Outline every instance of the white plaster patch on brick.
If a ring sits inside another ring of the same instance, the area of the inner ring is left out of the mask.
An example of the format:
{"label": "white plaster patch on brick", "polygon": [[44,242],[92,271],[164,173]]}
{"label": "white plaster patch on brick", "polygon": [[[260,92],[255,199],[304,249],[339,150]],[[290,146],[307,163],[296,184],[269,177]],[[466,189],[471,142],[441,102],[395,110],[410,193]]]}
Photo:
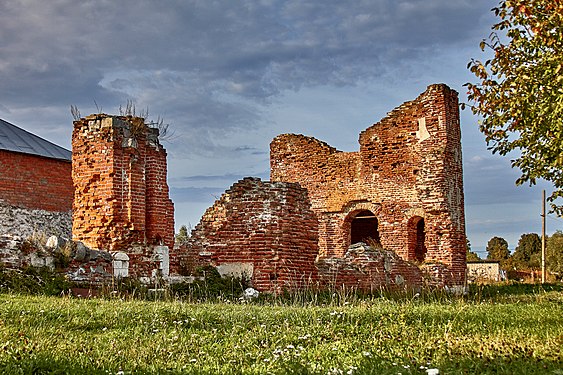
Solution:
{"label": "white plaster patch on brick", "polygon": [[242,278],[251,279],[254,273],[254,264],[247,262],[235,262],[231,263],[226,263],[216,266],[217,270],[221,276],[227,276],[238,277]]}
{"label": "white plaster patch on brick", "polygon": [[166,246],[156,246],[154,250],[156,259],[160,262],[159,269],[161,271],[161,275],[165,277],[169,275],[170,271],[169,248]]}
{"label": "white plaster patch on brick", "polygon": [[418,123],[419,129],[416,133],[416,136],[420,143],[421,142],[431,137],[427,129],[426,124],[426,119],[423,117],[418,119]]}
{"label": "white plaster patch on brick", "polygon": [[112,252],[113,275],[118,278],[125,277],[129,277],[129,256],[122,252]]}

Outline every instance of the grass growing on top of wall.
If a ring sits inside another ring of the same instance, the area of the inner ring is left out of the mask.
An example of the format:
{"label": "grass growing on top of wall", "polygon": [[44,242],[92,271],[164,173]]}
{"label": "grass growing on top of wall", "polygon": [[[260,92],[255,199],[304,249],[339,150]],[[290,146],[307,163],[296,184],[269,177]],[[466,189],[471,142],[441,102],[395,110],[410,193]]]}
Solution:
{"label": "grass growing on top of wall", "polygon": [[530,374],[534,373],[563,374],[563,292],[555,286],[552,290],[536,289],[524,293],[482,288],[472,293],[471,298],[413,298],[396,300],[383,297],[322,304],[293,304],[262,301],[258,303],[193,303],[108,299],[80,299],[65,297],[31,296],[0,294],[0,373],[126,373],[264,374],[308,373],[323,374],[426,374],[428,370],[437,369],[441,374],[478,373]]}

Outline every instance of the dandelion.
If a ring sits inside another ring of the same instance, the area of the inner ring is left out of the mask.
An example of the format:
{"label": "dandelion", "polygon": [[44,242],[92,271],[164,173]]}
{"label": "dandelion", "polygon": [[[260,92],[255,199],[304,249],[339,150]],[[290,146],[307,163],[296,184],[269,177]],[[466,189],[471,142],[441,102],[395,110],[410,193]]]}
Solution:
{"label": "dandelion", "polygon": [[345,373],[348,375],[352,375],[355,371],[356,369],[357,371],[357,367],[355,366],[350,366],[348,371]]}
{"label": "dandelion", "polygon": [[343,371],[337,368],[331,368],[328,373],[329,375],[333,374],[335,375],[339,374],[343,374]]}

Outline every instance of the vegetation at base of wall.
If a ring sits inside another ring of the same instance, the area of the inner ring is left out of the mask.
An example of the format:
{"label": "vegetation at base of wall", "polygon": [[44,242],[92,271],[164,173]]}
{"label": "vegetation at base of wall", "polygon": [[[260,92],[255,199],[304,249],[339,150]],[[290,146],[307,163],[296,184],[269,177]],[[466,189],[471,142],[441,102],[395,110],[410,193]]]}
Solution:
{"label": "vegetation at base of wall", "polygon": [[198,268],[195,274],[196,279],[192,282],[184,282],[170,285],[169,289],[171,295],[178,299],[194,301],[203,301],[215,298],[230,300],[235,300],[241,297],[245,289],[250,288],[250,282],[247,278],[233,277],[222,277],[215,267],[209,266]]}
{"label": "vegetation at base of wall", "polygon": [[59,295],[69,291],[72,285],[63,275],[44,267],[42,268],[29,267],[19,270],[0,268],[0,291],[5,292],[38,295],[36,294],[50,295]]}
{"label": "vegetation at base of wall", "polygon": [[275,374],[298,373],[327,374],[427,374],[426,370],[435,369],[441,374],[473,373],[486,374],[529,374],[533,373],[560,374],[563,369],[563,293],[559,285],[547,290],[509,285],[493,288],[481,287],[481,297],[459,298],[429,302],[416,297],[399,301],[382,297],[324,305],[295,306],[272,303],[206,303],[156,302],[133,300],[84,299],[0,294],[0,373],[68,373],[113,374],[185,373],[206,374]]}

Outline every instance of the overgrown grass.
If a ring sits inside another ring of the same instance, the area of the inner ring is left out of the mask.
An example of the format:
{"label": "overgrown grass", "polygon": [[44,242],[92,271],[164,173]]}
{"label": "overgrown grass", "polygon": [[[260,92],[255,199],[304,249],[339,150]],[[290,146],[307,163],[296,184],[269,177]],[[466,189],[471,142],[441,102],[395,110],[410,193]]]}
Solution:
{"label": "overgrown grass", "polygon": [[262,300],[256,303],[196,303],[107,299],[80,299],[65,297],[31,296],[0,294],[0,373],[36,374],[41,373],[108,373],[283,374],[287,373],[342,374],[426,374],[426,369],[438,369],[441,374],[563,374],[563,293],[559,287],[548,290],[533,290],[522,293],[497,287],[481,287],[465,298],[447,296],[413,295],[408,298],[396,299],[385,296],[361,299],[333,293],[333,299],[326,303],[302,298],[293,304],[287,299]]}

